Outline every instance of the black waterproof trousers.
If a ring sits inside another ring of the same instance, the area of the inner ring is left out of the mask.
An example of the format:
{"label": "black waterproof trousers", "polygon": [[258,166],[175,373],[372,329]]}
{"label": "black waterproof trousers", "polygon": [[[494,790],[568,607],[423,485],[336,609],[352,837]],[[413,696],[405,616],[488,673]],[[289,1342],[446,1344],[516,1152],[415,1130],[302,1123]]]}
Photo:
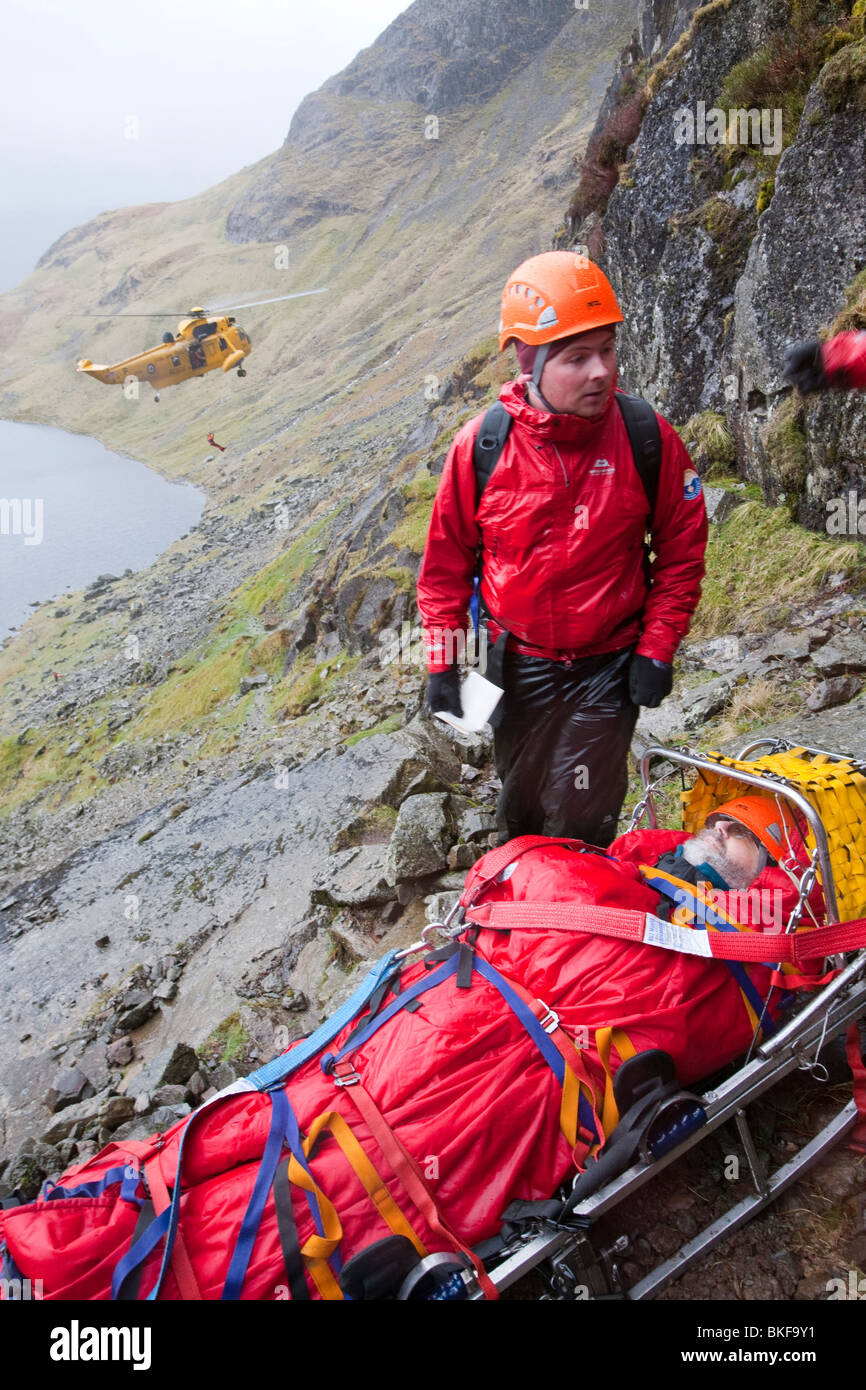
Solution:
{"label": "black waterproof trousers", "polygon": [[494,732],[495,763],[502,785],[497,808],[497,826],[501,844],[524,833],[577,838],[606,848],[617,835],[619,818],[628,783],[627,757],[638,713],[628,692],[628,670],[633,648],[563,663],[506,651],[503,665],[504,717]]}

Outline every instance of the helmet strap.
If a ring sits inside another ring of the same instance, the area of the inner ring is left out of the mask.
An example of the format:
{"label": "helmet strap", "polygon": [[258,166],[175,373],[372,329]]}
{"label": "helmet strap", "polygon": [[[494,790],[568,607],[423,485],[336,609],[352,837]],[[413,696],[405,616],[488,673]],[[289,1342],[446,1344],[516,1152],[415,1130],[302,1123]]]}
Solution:
{"label": "helmet strap", "polygon": [[546,399],[540,388],[540,382],[544,367],[550,351],[551,344],[543,344],[538,347],[534,361],[531,382],[535,392],[548,412],[552,414],[558,413]]}

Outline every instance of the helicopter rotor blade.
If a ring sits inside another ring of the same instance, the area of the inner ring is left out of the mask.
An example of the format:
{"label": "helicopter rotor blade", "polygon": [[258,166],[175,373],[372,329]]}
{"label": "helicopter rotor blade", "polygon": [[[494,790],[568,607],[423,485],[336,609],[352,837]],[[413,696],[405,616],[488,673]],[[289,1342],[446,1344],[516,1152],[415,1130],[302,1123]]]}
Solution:
{"label": "helicopter rotor blade", "polygon": [[188,315],[188,310],[171,310],[154,313],[112,313],[108,312],[101,314],[90,313],[69,315],[72,317],[78,317],[95,318],[104,320],[119,317],[154,318],[176,318]]}
{"label": "helicopter rotor blade", "polygon": [[[316,289],[301,291],[257,301],[249,301],[239,304],[219,303],[203,309],[204,317],[208,316],[212,313],[235,309],[240,310],[251,307],[255,307],[326,292],[328,287],[322,287]],[[127,312],[111,313],[113,312],[74,314],[69,317],[105,319],[123,317],[148,318],[180,318],[189,317],[192,311],[188,308],[146,313]]]}
{"label": "helicopter rotor blade", "polygon": [[315,289],[297,292],[264,300],[247,302],[242,304],[222,305],[218,306],[220,311],[227,310],[238,310],[270,304],[305,296],[327,292],[328,286]]}

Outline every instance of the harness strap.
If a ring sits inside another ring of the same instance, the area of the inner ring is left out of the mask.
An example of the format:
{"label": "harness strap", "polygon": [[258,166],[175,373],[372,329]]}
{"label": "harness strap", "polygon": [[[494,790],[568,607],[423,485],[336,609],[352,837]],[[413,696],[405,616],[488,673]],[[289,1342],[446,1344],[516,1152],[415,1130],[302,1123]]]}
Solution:
{"label": "harness strap", "polygon": [[862,1058],[859,1022],[854,1022],[846,1032],[846,1053],[853,1080],[853,1095],[856,1105],[858,1118],[849,1141],[849,1147],[861,1153],[866,1152],[866,1067]]}
{"label": "harness strap", "polygon": [[769,940],[774,959],[803,968],[807,961],[866,948],[866,918],[792,934],[772,935],[751,931],[727,933],[710,928],[697,930],[679,927],[645,911],[556,902],[504,902],[478,904],[466,909],[466,919],[484,928],[506,931],[518,929],[579,931],[726,961],[732,960],[765,965]]}
{"label": "harness strap", "polygon": [[395,998],[390,1004],[373,1017],[367,1017],[361,1030],[354,1029],[348,1039],[336,1053],[325,1052],[320,1059],[321,1070],[327,1075],[332,1071],[334,1063],[343,1059],[348,1053],[353,1052],[369,1040],[379,1028],[410,1002],[456,973],[459,967],[459,953],[454,943],[448,943],[449,955],[440,967],[430,975],[421,978]]}
{"label": "harness strap", "polygon": [[[202,1301],[202,1297],[189,1255],[179,1228],[176,1231],[171,1260],[171,1267],[183,1299],[189,1301]],[[172,1206],[172,1203],[162,1174],[159,1151],[144,1166],[145,1177],[157,1217]]]}
{"label": "harness strap", "polygon": [[[131,1265],[121,1277],[118,1283],[116,1293],[112,1296],[118,1301],[134,1301],[138,1300],[143,1270],[143,1261],[139,1261]],[[134,1249],[138,1240],[157,1218],[152,1201],[146,1199],[140,1209],[130,1244],[130,1252]]]}
{"label": "harness strap", "polygon": [[279,1163],[287,1121],[288,1101],[283,1091],[270,1092],[272,1108],[270,1129],[260,1164],[232,1255],[221,1296],[222,1301],[239,1299],[265,1203]]}
{"label": "harness strap", "polygon": [[395,962],[397,954],[396,950],[391,950],[373,966],[355,992],[318,1028],[289,1052],[281,1055],[249,1075],[246,1079],[250,1084],[247,1089],[264,1090],[289,1076],[301,1066],[319,1053],[321,1049],[333,1040],[346,1024],[350,1023],[367,1003],[380,983],[390,972]]}
{"label": "harness strap", "polygon": [[393,1234],[406,1237],[422,1258],[428,1253],[424,1244],[400,1209],[385,1182],[365,1152],[345,1119],[339,1112],[331,1111],[322,1114],[314,1120],[304,1144],[305,1153],[309,1156],[316,1141],[323,1131],[330,1131],[385,1222]]}
{"label": "harness strap", "polygon": [[479,1259],[460,1239],[441,1215],[434,1197],[415,1162],[385,1119],[350,1063],[344,1061],[336,1063],[333,1069],[335,1078],[342,1086],[369,1129],[377,1145],[413,1202],[431,1229],[454,1249],[468,1257],[475,1269],[480,1286],[488,1299],[498,1299],[498,1293]]}
{"label": "harness strap", "polygon": [[599,1058],[604,1068],[606,1078],[602,1114],[602,1123],[605,1134],[610,1134],[619,1122],[619,1111],[614,1094],[613,1075],[610,1065],[611,1046],[615,1046],[622,1062],[637,1054],[636,1049],[623,1029],[611,1027],[605,1027],[595,1031],[596,1046]]}
{"label": "harness strap", "polygon": [[289,1159],[280,1162],[274,1176],[273,1192],[278,1231],[288,1283],[292,1301],[308,1301],[310,1296],[304,1272],[296,1223],[294,1217],[288,1173]]}
{"label": "harness strap", "polygon": [[[524,835],[516,838],[488,852],[485,858],[485,873],[461,899],[461,904],[466,908],[475,903],[484,889],[494,882],[504,868],[530,850],[539,847],[552,847],[573,846],[584,847],[584,842],[570,838],[554,838],[537,835]],[[597,853],[605,853],[599,849]]]}
{"label": "harness strap", "polygon": [[[560,1026],[557,1014],[515,981],[504,976],[482,957],[475,956],[475,968],[499,993],[516,1015],[553,1071],[563,1090],[560,1112],[560,1129],[572,1149],[576,1165],[603,1143],[605,1133],[602,1121],[596,1112],[597,1100],[594,1086],[579,1051],[568,1035]],[[573,1151],[579,1146],[583,1152],[578,1156]]]}

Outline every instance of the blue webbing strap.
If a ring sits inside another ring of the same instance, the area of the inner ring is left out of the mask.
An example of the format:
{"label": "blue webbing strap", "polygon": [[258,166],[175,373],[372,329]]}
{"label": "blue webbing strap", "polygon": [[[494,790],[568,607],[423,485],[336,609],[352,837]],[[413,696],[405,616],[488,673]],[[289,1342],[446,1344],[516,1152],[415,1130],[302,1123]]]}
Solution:
{"label": "blue webbing strap", "polygon": [[456,952],[430,975],[421,978],[398,996],[384,1009],[374,1016],[359,1033],[336,1054],[326,1052],[321,1059],[320,1064],[322,1071],[328,1074],[334,1064],[359,1048],[386,1022],[409,1003],[457,972],[459,957]]}
{"label": "blue webbing strap", "polygon": [[[671,884],[668,880],[643,871],[644,881],[675,902],[682,904],[691,900],[689,905],[694,916],[704,918],[704,925],[728,933],[737,932],[737,927],[719,914],[708,904],[699,899],[687,884]],[[776,1025],[769,1012],[767,1001],[763,1000],[742,962],[726,961],[724,963],[754,1011],[766,1039],[776,1031]],[[767,962],[767,968],[774,969],[773,965]]]}
{"label": "blue webbing strap", "polygon": [[[487,961],[476,954],[474,958],[474,968],[490,983],[496,988],[504,1000],[511,1008],[551,1068],[561,1087],[565,1078],[565,1061],[534,1013],[509,985],[506,979]],[[583,1128],[594,1136],[597,1142],[599,1137],[591,1105],[581,1089],[579,1093],[578,1114]]]}
{"label": "blue webbing strap", "polygon": [[288,1053],[279,1056],[246,1077],[257,1090],[265,1090],[272,1085],[283,1080],[314,1056],[342,1030],[366,1004],[378,985],[394,964],[397,954],[397,950],[392,950],[373,966],[352,996],[328,1019],[317,1029]]}
{"label": "blue webbing strap", "polygon": [[166,1233],[169,1224],[170,1208],[166,1207],[151,1223],[116,1265],[112,1277],[110,1298],[117,1301],[119,1292],[127,1275],[146,1259]]}
{"label": "blue webbing strap", "polygon": [[121,1197],[128,1201],[136,1201],[140,1204],[140,1200],[134,1194],[141,1177],[136,1166],[134,1180],[129,1171],[129,1164],[107,1170],[100,1179],[71,1188],[65,1188],[55,1184],[50,1185],[46,1182],[41,1195],[44,1200],[51,1200],[56,1198],[95,1197],[102,1195],[108,1186],[121,1182]]}
{"label": "blue webbing strap", "polygon": [[253,1246],[259,1227],[263,1210],[279,1163],[288,1116],[289,1106],[284,1091],[276,1090],[270,1093],[272,1108],[270,1129],[251,1195],[243,1218],[221,1295],[221,1301],[234,1300],[240,1296]]}

